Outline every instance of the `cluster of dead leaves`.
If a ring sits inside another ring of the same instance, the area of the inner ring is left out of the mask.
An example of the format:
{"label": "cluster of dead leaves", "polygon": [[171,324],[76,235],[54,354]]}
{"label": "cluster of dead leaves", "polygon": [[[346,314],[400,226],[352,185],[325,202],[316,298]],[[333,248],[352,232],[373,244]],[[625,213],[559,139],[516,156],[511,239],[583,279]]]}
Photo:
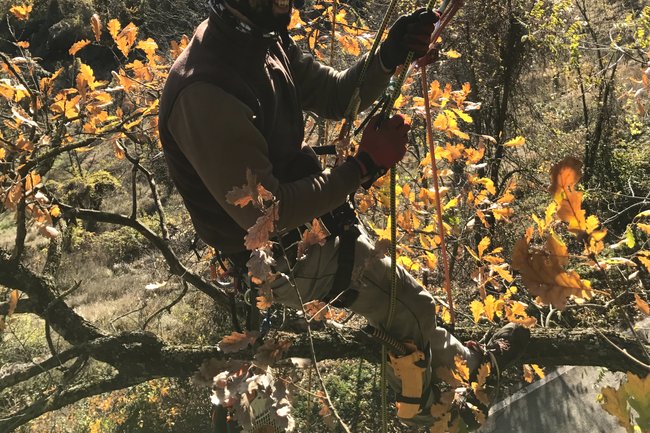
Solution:
{"label": "cluster of dead leaves", "polygon": [[478,369],[475,375],[471,375],[466,362],[462,357],[456,355],[454,368],[438,367],[435,372],[436,376],[452,388],[442,392],[438,403],[433,405],[430,410],[431,415],[438,420],[430,428],[430,433],[458,432],[464,422],[460,416],[452,415],[463,407],[470,410],[478,423],[482,425],[485,421],[486,415],[476,404],[472,403],[473,399],[468,397],[470,393],[484,406],[489,407],[490,403],[487,388],[487,380],[491,372],[491,367],[489,363],[482,364]]}

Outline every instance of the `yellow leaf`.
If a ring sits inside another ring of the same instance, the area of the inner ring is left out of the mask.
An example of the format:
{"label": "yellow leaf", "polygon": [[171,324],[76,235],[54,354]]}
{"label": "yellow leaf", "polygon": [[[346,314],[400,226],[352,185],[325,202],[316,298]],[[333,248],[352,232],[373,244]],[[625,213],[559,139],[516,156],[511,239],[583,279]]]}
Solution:
{"label": "yellow leaf", "polygon": [[9,11],[19,20],[23,21],[28,19],[30,14],[32,10],[32,5],[26,4],[22,4],[24,5],[15,5],[11,7]]}
{"label": "yellow leaf", "polygon": [[91,20],[91,25],[93,33],[95,37],[96,42],[100,42],[101,35],[102,25],[99,15],[95,13],[95,14],[92,15]]}
{"label": "yellow leaf", "polygon": [[497,311],[497,303],[495,298],[493,295],[489,295],[484,299],[485,313],[486,317],[490,322],[494,322],[494,317]]}
{"label": "yellow leaf", "polygon": [[542,379],[545,377],[545,374],[542,368],[541,368],[536,364],[531,364],[531,366],[537,376]]}
{"label": "yellow leaf", "polygon": [[489,246],[491,242],[490,238],[486,236],[487,237],[483,237],[479,244],[477,248],[479,258],[482,258],[484,253]]}
{"label": "yellow leaf", "polygon": [[291,30],[301,27],[305,25],[305,22],[301,20],[300,14],[298,9],[294,8],[292,13],[291,20],[289,24],[288,29]]}
{"label": "yellow leaf", "polygon": [[484,306],[482,302],[478,300],[475,300],[471,302],[470,307],[474,320],[475,323],[477,323],[484,312],[485,311]]}
{"label": "yellow leaf", "polygon": [[61,212],[59,206],[57,205],[53,205],[50,209],[50,215],[55,218],[61,216]]}
{"label": "yellow leaf", "polygon": [[462,55],[458,52],[454,50],[450,50],[443,53],[445,56],[451,59],[456,59],[461,57]]}
{"label": "yellow leaf", "polygon": [[519,136],[515,138],[510,140],[505,143],[504,144],[505,147],[518,147],[523,146],[526,142],[525,138],[521,136]]}
{"label": "yellow leaf", "polygon": [[636,223],[638,228],[645,233],[649,235],[650,235],[650,224]]}
{"label": "yellow leaf", "polygon": [[443,206],[443,209],[444,211],[457,207],[458,203],[458,197],[455,197],[453,198]]}
{"label": "yellow leaf", "polygon": [[436,118],[433,125],[435,129],[443,131],[447,131],[448,125],[447,117],[444,113],[440,113]]}
{"label": "yellow leaf", "polygon": [[529,364],[524,364],[523,366],[524,376],[524,380],[528,383],[532,383],[534,379],[534,371],[532,368]]}
{"label": "yellow leaf", "polygon": [[121,26],[120,22],[116,19],[111,19],[108,24],[107,26],[109,33],[115,42],[117,42],[118,35],[120,31],[121,27]]}
{"label": "yellow leaf", "polygon": [[73,56],[75,56],[77,52],[91,43],[89,40],[85,39],[74,43],[69,50],[69,54]]}
{"label": "yellow leaf", "polygon": [[455,372],[457,372],[459,377],[465,382],[469,382],[469,369],[466,360],[457,354],[454,358],[455,368]]}
{"label": "yellow leaf", "polygon": [[506,281],[506,282],[511,283],[514,279],[512,275],[506,268],[509,265],[505,264],[501,264],[503,265],[498,265],[490,266],[490,269],[494,270],[498,275]]}
{"label": "yellow leaf", "polygon": [[4,148],[0,148],[0,160],[4,159],[6,156],[6,152]]}
{"label": "yellow leaf", "polygon": [[149,38],[148,39],[139,41],[136,47],[137,48],[143,50],[147,56],[148,57],[152,57],[155,53],[158,48],[157,44],[153,39]]}

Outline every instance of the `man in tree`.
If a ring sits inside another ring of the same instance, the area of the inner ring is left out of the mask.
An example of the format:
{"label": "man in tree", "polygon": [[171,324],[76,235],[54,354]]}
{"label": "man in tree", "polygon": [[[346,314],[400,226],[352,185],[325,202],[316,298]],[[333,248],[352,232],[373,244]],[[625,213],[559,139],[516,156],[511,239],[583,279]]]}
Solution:
{"label": "man in tree", "polygon": [[[160,134],[171,175],[180,191],[199,237],[236,263],[245,263],[249,253],[244,246],[244,236],[261,214],[254,206],[235,207],[226,197],[230,191],[246,182],[247,169],[277,200],[279,207],[275,228],[291,261],[295,261],[295,243],[300,240],[301,227],[319,216],[331,234],[323,245],[314,245],[292,268],[293,287],[287,276],[281,276],[272,283],[274,300],[300,308],[296,288],[304,301],[320,299],[345,307],[365,316],[371,324],[397,340],[414,344],[411,355],[391,357],[391,384],[398,395],[400,418],[431,420],[427,409],[434,399],[431,391],[432,371],[439,366],[453,367],[455,355],[463,358],[474,371],[490,351],[506,362],[517,354],[528,334],[521,327],[502,330],[498,344],[468,348],[443,329],[436,327],[433,297],[403,269],[399,268],[396,306],[391,327],[387,327],[391,283],[390,261],[376,253],[373,243],[358,225],[347,200],[363,183],[371,183],[383,172],[401,160],[405,154],[409,126],[400,115],[381,123],[374,117],[364,131],[357,154],[332,170],[323,170],[311,149],[304,144],[304,109],[329,119],[342,119],[354,92],[365,58],[341,73],[320,64],[311,56],[303,54],[287,33],[294,0],[212,0],[210,17],[200,25],[188,47],[174,63],[160,101]],[[383,91],[396,67],[404,62],[410,50],[418,56],[426,55],[437,16],[433,11],[420,10],[398,18],[369,67],[359,93],[362,109],[368,107]],[[275,270],[281,275],[287,275],[289,266],[279,252],[275,256]]]}

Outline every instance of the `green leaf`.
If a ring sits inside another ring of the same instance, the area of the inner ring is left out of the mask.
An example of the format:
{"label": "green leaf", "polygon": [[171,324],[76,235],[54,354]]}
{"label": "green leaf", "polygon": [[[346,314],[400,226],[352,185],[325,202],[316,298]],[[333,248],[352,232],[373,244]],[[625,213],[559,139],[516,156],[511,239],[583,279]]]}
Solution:
{"label": "green leaf", "polygon": [[636,244],[636,242],[633,231],[630,225],[628,225],[626,231],[625,235],[626,237],[626,246],[629,248],[633,248]]}

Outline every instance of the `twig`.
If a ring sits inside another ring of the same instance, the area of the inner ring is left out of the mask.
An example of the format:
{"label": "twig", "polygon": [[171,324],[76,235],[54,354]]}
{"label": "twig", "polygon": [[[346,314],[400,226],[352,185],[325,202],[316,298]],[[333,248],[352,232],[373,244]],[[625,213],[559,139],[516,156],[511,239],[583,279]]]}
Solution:
{"label": "twig", "polygon": [[[325,395],[328,405],[331,409],[334,416],[346,433],[351,433],[351,431],[347,425],[342,419],[332,401],[319,368],[315,349],[313,336],[310,321],[305,320],[306,324],[310,350],[310,354],[312,358],[313,366],[319,381],[321,388]],[[280,246],[286,263],[289,270],[289,283],[295,291],[299,300],[303,314],[303,317],[307,318],[308,316],[304,306],[304,301],[302,295],[296,285],[290,261],[286,253],[286,249],[282,243],[281,237],[279,239]]]}
{"label": "twig", "polygon": [[164,311],[171,313],[171,308],[178,304],[187,293],[188,291],[188,286],[187,282],[183,280],[182,282],[183,286],[183,289],[179,296],[175,299],[169,304],[161,308],[151,315],[145,322],[142,327],[143,332],[150,322],[158,315]]}
{"label": "twig", "polygon": [[650,371],[650,365],[644,363],[628,353],[627,351],[619,347],[614,343],[597,328],[594,327],[594,330],[607,342],[620,353],[633,362],[646,370]]}

